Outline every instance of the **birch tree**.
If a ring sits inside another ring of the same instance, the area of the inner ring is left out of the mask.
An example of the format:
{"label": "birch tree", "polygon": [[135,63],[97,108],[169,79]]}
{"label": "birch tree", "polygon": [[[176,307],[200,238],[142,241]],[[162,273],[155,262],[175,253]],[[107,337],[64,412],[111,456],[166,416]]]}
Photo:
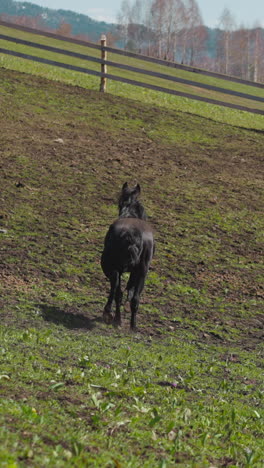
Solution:
{"label": "birch tree", "polygon": [[125,49],[128,41],[128,26],[130,22],[131,7],[130,2],[129,0],[122,0],[120,11],[117,16],[117,21],[119,25],[120,29],[121,36],[124,42]]}
{"label": "birch tree", "polygon": [[222,47],[223,52],[224,72],[225,74],[229,74],[230,70],[230,55],[231,46],[232,32],[235,26],[235,22],[233,16],[228,8],[225,8],[222,13],[220,17],[220,28],[222,25],[223,31],[222,37],[223,49]]}
{"label": "birch tree", "polygon": [[[202,18],[199,7],[196,0],[185,0],[185,19],[184,50],[183,61],[189,63],[189,65],[194,65],[195,57],[203,48],[206,37],[206,32],[204,27]],[[188,52],[188,59],[187,61],[186,52]]]}
{"label": "birch tree", "polygon": [[257,26],[253,31],[253,69],[254,71],[253,76],[253,80],[256,82],[260,81],[261,71],[263,71],[260,69],[264,66],[263,65],[264,41],[263,32],[259,26]]}

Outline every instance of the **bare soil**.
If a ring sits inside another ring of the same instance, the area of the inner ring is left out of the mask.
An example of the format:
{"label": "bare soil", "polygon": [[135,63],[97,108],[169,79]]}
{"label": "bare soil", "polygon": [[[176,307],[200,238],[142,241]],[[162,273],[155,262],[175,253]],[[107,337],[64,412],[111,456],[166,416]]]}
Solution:
{"label": "bare soil", "polygon": [[[100,268],[100,256],[104,236],[109,224],[116,216],[116,196],[123,182],[140,182],[145,206],[156,232],[157,250],[142,299],[138,323],[140,333],[158,337],[166,333],[193,333],[197,340],[237,342],[245,349],[257,346],[263,339],[263,284],[262,277],[263,243],[263,162],[264,132],[241,129],[191,115],[148,106],[136,101],[127,100],[18,73],[0,69],[0,156],[1,188],[0,213],[2,306],[5,313],[1,318],[8,323],[13,320],[16,308],[21,304],[37,308],[45,319],[60,323],[79,332],[112,333],[102,325],[101,315],[108,288]],[[29,312],[21,321],[21,325],[33,321]]]}

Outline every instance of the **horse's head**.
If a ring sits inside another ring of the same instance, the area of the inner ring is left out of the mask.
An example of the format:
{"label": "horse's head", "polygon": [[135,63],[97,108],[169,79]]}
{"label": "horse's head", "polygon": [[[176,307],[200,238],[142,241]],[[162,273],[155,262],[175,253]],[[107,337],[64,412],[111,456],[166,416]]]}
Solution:
{"label": "horse's head", "polygon": [[126,217],[136,217],[142,219],[146,219],[146,215],[143,207],[139,201],[138,202],[138,197],[141,191],[140,185],[138,184],[132,188],[129,188],[127,182],[123,186],[121,192],[118,203],[119,211],[119,216]]}
{"label": "horse's head", "polygon": [[122,204],[122,206],[126,205],[130,205],[137,200],[141,190],[139,185],[138,183],[135,187],[131,188],[128,187],[128,183],[127,182],[123,185],[119,199],[119,208]]}

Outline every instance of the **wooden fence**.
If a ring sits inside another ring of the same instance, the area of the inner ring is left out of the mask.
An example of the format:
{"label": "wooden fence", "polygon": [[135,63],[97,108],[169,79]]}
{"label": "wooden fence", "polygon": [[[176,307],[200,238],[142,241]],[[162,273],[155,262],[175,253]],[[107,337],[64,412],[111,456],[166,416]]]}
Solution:
{"label": "wooden fence", "polygon": [[218,105],[222,106],[254,113],[264,115],[264,110],[227,102],[159,86],[107,73],[107,66],[118,68],[124,70],[157,78],[198,88],[202,90],[207,90],[253,101],[264,103],[264,98],[262,97],[236,91],[191,80],[169,75],[165,73],[161,73],[107,60],[107,53],[117,54],[128,57],[147,62],[163,65],[165,70],[168,67],[188,71],[193,76],[198,74],[212,77],[227,81],[238,83],[256,88],[264,88],[264,84],[260,83],[256,83],[200,69],[189,67],[172,62],[166,61],[129,52],[119,49],[107,47],[105,35],[101,39],[101,44],[96,44],[71,38],[60,36],[56,34],[41,31],[0,21],[0,25],[22,31],[52,38],[58,40],[80,45],[99,50],[101,51],[101,58],[91,56],[42,44],[8,36],[4,34],[0,34],[0,46],[2,40],[35,48],[76,58],[86,61],[95,62],[101,65],[101,71],[76,66],[23,53],[0,47],[0,53],[5,54],[62,68],[92,75],[100,77],[100,91],[106,92],[106,80],[108,79],[161,92]]}

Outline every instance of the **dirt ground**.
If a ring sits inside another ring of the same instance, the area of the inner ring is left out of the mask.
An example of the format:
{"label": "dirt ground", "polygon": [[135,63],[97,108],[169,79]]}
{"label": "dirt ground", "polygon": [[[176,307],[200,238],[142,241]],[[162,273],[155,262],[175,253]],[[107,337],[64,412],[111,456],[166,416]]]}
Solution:
{"label": "dirt ground", "polygon": [[[138,320],[141,333],[158,336],[165,332],[194,333],[199,340],[240,342],[245,349],[260,344],[263,337],[263,201],[263,162],[264,132],[243,129],[222,124],[189,114],[178,113],[107,95],[0,69],[0,150],[1,196],[0,212],[2,308],[6,311],[4,321],[12,321],[14,307],[23,302],[25,310],[37,303],[45,319],[67,324],[70,328],[99,330],[102,326],[101,315],[108,287],[100,268],[100,257],[105,233],[109,224],[117,216],[116,201],[118,191],[125,181],[141,184],[143,202],[155,231],[157,249],[143,296]],[[24,320],[31,320],[26,313]]]}

